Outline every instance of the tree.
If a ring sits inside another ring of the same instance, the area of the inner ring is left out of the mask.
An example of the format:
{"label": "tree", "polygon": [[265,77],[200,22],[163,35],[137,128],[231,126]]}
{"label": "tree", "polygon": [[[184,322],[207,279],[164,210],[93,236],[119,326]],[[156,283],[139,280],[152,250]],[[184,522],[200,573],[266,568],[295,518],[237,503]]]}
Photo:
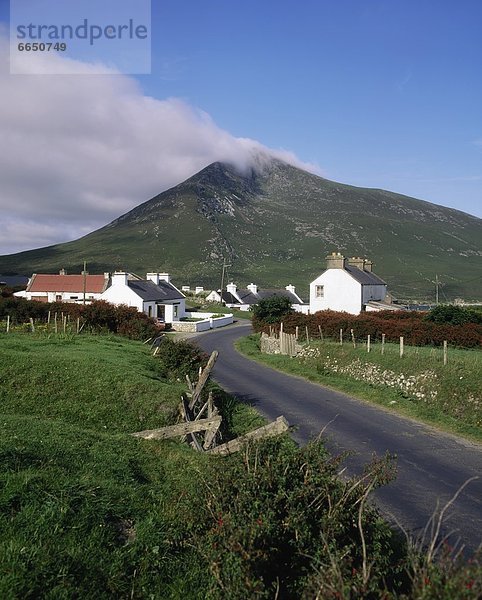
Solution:
{"label": "tree", "polygon": [[251,307],[251,310],[255,319],[268,323],[277,323],[287,314],[294,312],[291,306],[291,302],[289,298],[285,296],[273,296],[261,300],[258,304]]}

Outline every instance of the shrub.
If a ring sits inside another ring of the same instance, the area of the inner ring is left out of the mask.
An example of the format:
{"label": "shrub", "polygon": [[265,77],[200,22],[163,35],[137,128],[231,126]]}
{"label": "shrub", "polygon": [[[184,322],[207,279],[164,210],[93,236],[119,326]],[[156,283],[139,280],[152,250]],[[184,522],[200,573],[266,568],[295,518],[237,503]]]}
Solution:
{"label": "shrub", "polygon": [[160,343],[157,355],[165,369],[167,376],[184,378],[188,374],[192,380],[196,379],[200,367],[204,367],[207,362],[207,355],[197,347],[185,341],[179,341],[175,342],[164,335]]}
{"label": "shrub", "polygon": [[272,297],[263,299],[256,305],[252,306],[250,310],[252,311],[254,318],[265,322],[266,323],[274,323],[279,322],[282,318],[291,313],[294,312],[291,306],[291,302],[287,296],[273,296]]}
{"label": "shrub", "polygon": [[[451,344],[465,348],[473,348],[482,346],[482,325],[475,322],[468,322],[464,324],[455,324],[430,321],[425,318],[423,314],[413,311],[383,311],[375,313],[362,313],[356,316],[348,313],[326,310],[310,315],[294,312],[282,317],[284,332],[293,334],[298,326],[300,335],[304,335],[305,328],[308,327],[309,335],[314,338],[320,337],[320,330],[324,336],[338,339],[341,328],[344,338],[349,340],[351,336],[351,328],[357,340],[366,340],[366,336],[370,334],[373,341],[380,340],[383,333],[387,341],[397,342],[402,335],[406,343],[413,345],[442,345],[445,339]],[[252,323],[255,331],[268,331],[273,322],[255,318]]]}
{"label": "shrub", "polygon": [[482,324],[482,314],[469,309],[454,305],[440,305],[435,307],[425,316],[425,320],[431,322],[456,325],[463,325],[467,323],[471,323]]}
{"label": "shrub", "polygon": [[31,317],[37,322],[47,322],[49,311],[52,321],[57,313],[60,325],[60,315],[68,316],[72,322],[79,318],[88,330],[92,332],[106,332],[119,334],[134,339],[145,339],[154,335],[158,330],[154,321],[143,313],[139,313],[135,308],[124,306],[115,306],[104,301],[95,301],[87,305],[59,302],[49,303],[30,301],[20,298],[0,298],[0,319],[9,316],[13,325],[28,322]]}

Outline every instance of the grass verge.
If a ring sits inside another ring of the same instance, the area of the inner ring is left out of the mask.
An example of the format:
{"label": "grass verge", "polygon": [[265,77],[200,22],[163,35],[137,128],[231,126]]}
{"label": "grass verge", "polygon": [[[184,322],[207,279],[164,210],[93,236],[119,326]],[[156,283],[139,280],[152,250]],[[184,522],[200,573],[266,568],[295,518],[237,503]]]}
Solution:
{"label": "grass verge", "polygon": [[237,347],[244,355],[278,370],[298,376],[384,407],[478,442],[482,442],[482,400],[480,394],[480,375],[481,353],[477,350],[465,350],[449,349],[449,362],[444,366],[442,350],[424,347],[405,347],[404,358],[400,359],[398,345],[386,343],[383,356],[380,344],[373,345],[369,354],[363,344],[355,348],[346,343],[342,346],[332,341],[312,342],[302,350],[301,358],[293,358],[286,356],[262,354],[259,348],[259,334],[254,334],[237,341]]}

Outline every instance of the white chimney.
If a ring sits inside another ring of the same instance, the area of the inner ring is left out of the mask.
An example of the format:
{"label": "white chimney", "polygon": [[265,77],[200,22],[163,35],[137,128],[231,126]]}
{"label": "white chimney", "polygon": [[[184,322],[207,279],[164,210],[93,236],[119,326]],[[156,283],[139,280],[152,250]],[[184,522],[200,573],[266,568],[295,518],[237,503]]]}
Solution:
{"label": "white chimney", "polygon": [[200,294],[198,293],[204,292],[204,287],[202,286],[196,286],[195,290],[195,294]]}
{"label": "white chimney", "polygon": [[295,286],[294,286],[291,284],[290,284],[285,287],[285,288],[287,291],[293,294],[295,294]]}
{"label": "white chimney", "polygon": [[158,273],[159,281],[164,281],[168,283],[170,283],[170,275],[167,273]]}
{"label": "white chimney", "polygon": [[257,294],[257,289],[258,291],[257,285],[256,285],[252,283],[248,285],[247,288],[249,290],[254,294]]}
{"label": "white chimney", "polygon": [[159,284],[159,273],[147,273],[146,276],[146,280],[151,281],[157,285]]}
{"label": "white chimney", "polygon": [[124,272],[117,271],[112,274],[112,286],[127,286],[128,277],[128,273]]}
{"label": "white chimney", "polygon": [[232,294],[236,294],[237,288],[236,284],[232,283],[231,283],[226,286],[226,288],[227,292]]}

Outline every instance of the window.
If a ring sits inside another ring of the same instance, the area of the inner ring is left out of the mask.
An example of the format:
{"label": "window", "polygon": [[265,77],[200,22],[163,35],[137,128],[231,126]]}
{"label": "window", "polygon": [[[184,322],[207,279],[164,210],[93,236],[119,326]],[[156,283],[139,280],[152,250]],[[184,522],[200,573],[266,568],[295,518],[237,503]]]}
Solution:
{"label": "window", "polygon": [[324,286],[322,285],[316,285],[315,288],[315,298],[323,298],[324,296]]}
{"label": "window", "polygon": [[56,294],[56,301],[62,301],[62,295],[60,294]]}
{"label": "window", "polygon": [[152,305],[149,305],[148,308],[148,316],[151,317],[152,317]]}
{"label": "window", "polygon": [[176,305],[174,305],[173,308],[173,316],[174,318],[178,318],[178,313],[179,315],[178,308],[180,308]]}

